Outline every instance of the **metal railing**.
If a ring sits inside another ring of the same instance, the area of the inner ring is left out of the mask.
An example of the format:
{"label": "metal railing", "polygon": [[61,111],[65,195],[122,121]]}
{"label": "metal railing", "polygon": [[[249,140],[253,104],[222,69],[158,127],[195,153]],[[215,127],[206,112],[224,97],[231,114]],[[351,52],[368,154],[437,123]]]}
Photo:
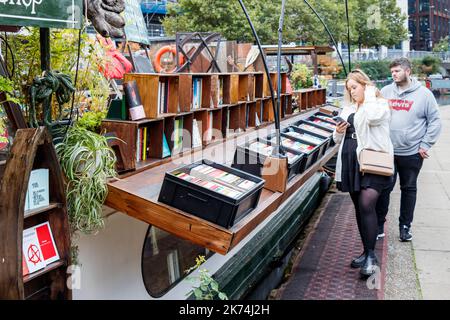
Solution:
{"label": "metal railing", "polygon": [[[404,53],[402,50],[390,49],[383,55],[380,51],[374,50],[368,50],[361,52],[352,52],[351,57],[352,61],[370,61],[387,59],[390,60],[401,57],[406,57],[412,59],[418,59],[422,58],[426,56],[431,56],[439,58],[444,62],[450,63],[450,51],[444,52],[417,51],[411,51]],[[348,58],[348,51],[342,49],[341,54],[345,62]]]}

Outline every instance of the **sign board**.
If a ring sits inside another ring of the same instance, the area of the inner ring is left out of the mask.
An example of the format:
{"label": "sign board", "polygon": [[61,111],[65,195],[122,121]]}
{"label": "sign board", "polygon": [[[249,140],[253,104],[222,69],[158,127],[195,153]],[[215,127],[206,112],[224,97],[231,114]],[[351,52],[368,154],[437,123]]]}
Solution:
{"label": "sign board", "polygon": [[0,21],[2,25],[29,26],[34,26],[46,28],[57,28],[80,29],[82,24],[83,4],[83,0],[0,0]]}
{"label": "sign board", "polygon": [[139,0],[125,0],[125,5],[124,18],[126,23],[124,29],[126,37],[128,41],[135,42],[143,44],[150,44],[148,37],[148,32],[147,28],[141,9],[141,5]]}

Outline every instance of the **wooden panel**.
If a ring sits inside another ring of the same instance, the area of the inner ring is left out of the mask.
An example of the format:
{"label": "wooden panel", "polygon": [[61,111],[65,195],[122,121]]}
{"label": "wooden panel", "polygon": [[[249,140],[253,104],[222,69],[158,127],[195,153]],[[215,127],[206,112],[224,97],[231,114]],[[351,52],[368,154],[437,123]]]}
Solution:
{"label": "wooden panel", "polygon": [[149,140],[150,138],[149,144],[150,148],[149,149],[149,157],[152,158],[158,158],[158,159],[162,158],[163,150],[163,139],[164,125],[164,121],[165,120],[161,119],[160,120],[152,122],[147,125],[147,129],[149,133]]}
{"label": "wooden panel", "polygon": [[235,74],[231,74],[229,77],[230,84],[229,93],[229,102],[225,102],[225,103],[234,104],[239,102],[240,95],[239,94],[239,75]]}
{"label": "wooden panel", "polygon": [[219,99],[219,92],[220,88],[219,75],[217,74],[212,74],[210,80],[210,94],[209,92],[210,98],[210,107],[212,108],[216,108],[218,107]]}
{"label": "wooden panel", "polygon": [[262,98],[264,95],[264,75],[262,74],[255,74],[255,98]]}
{"label": "wooden panel", "polygon": [[221,75],[219,76],[223,84],[223,104],[225,104],[226,105],[231,103],[231,76],[229,75]]}
{"label": "wooden panel", "polygon": [[244,75],[246,74],[242,75],[239,75],[239,95],[238,100],[241,101],[248,101],[249,99],[249,75]]}
{"label": "wooden panel", "polygon": [[248,77],[248,91],[247,89],[249,99],[247,100],[249,101],[253,101],[255,98],[255,75],[253,74],[249,74]]}
{"label": "wooden panel", "polygon": [[196,119],[203,145],[208,143],[207,139],[208,122],[208,115],[209,111],[205,110],[202,110],[194,112],[194,119]]}
{"label": "wooden panel", "polygon": [[181,112],[179,105],[179,95],[183,94],[179,91],[179,81],[178,77],[162,77],[159,79],[162,79],[166,81],[166,85],[169,87],[167,92],[168,96],[168,97],[165,98],[168,99],[168,109],[169,113],[176,113]]}
{"label": "wooden panel", "polygon": [[192,139],[193,133],[193,123],[194,115],[195,114],[191,113],[183,116],[183,152],[192,148],[192,143],[193,143]]}
{"label": "wooden panel", "polygon": [[159,76],[150,74],[125,74],[124,79],[125,82],[134,80],[136,81],[139,92],[144,109],[147,118],[158,118],[158,100]]}
{"label": "wooden panel", "polygon": [[117,188],[113,185],[109,185],[109,192],[107,200],[105,204],[140,220],[155,226],[177,236],[212,250],[221,254],[226,254],[229,248],[232,237],[231,231],[225,229],[184,212],[155,201],[150,201],[129,193],[124,192]]}
{"label": "wooden panel", "polygon": [[263,106],[263,121],[266,122],[270,122],[274,121],[274,111],[271,97],[266,99],[262,100]]}
{"label": "wooden panel", "polygon": [[[136,168],[136,150],[137,128],[137,124],[132,124],[113,121],[104,120],[102,121],[101,130],[107,133],[113,133],[121,140],[117,140],[116,143],[121,146],[121,147],[124,152],[122,156],[123,166],[123,170],[130,170]],[[117,150],[114,151],[117,153]]]}
{"label": "wooden panel", "polygon": [[248,117],[247,115],[248,120],[247,127],[255,127],[256,125],[256,116],[257,114],[259,119],[259,117],[257,109],[258,104],[260,107],[260,101],[254,101],[256,102],[251,102],[247,104]]}
{"label": "wooden panel", "polygon": [[212,84],[211,80],[211,76],[207,75],[206,76],[202,76],[202,96],[201,107],[204,108],[209,108],[213,107],[212,99],[211,94],[211,88]]}
{"label": "wooden panel", "polygon": [[213,120],[213,130],[214,128],[213,134],[212,136],[213,140],[221,139],[222,137],[221,130],[222,132],[222,109],[218,109],[216,110],[212,110]]}
{"label": "wooden panel", "polygon": [[186,112],[191,110],[192,106],[192,75],[188,74],[180,74],[179,77],[179,82],[178,86],[180,111],[182,112]]}

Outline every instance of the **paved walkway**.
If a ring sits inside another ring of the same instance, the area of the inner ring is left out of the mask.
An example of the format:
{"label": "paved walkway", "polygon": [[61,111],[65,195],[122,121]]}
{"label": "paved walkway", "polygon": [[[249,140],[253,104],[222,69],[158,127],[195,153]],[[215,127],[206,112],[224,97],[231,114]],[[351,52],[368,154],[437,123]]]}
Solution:
{"label": "paved walkway", "polygon": [[450,299],[450,106],[440,107],[443,131],[437,144],[431,149],[430,158],[425,161],[419,177],[418,194],[414,220],[412,227],[413,238],[412,245],[417,269],[417,273],[423,299]]}
{"label": "paved walkway", "polygon": [[341,193],[329,193],[308,230],[309,236],[301,243],[302,249],[293,264],[292,273],[287,282],[281,286],[276,295],[275,299],[390,299],[413,300],[450,299],[450,106],[440,107],[443,126],[443,131],[437,144],[431,149],[430,158],[425,161],[419,177],[418,194],[414,221],[412,226],[413,242],[399,242],[398,222],[400,199],[399,183],[391,195],[391,203],[386,225],[386,239],[377,242],[377,256],[382,259],[380,290],[369,289],[366,283],[360,279],[357,270],[350,269],[348,265],[352,258],[362,250],[354,219],[354,211],[349,195]]}

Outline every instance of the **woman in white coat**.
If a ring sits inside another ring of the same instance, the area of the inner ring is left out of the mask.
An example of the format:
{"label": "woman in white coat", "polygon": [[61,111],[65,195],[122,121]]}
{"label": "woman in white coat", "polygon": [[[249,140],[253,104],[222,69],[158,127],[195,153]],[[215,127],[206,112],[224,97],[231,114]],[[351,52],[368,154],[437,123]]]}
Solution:
{"label": "woman in white coat", "polygon": [[377,258],[374,252],[378,228],[376,210],[376,205],[380,192],[391,183],[392,177],[365,173],[363,176],[360,172],[358,159],[361,150],[366,149],[387,152],[393,154],[393,148],[390,138],[389,124],[390,120],[390,109],[387,101],[379,96],[379,92],[364,72],[356,68],[348,76],[345,85],[344,106],[340,116],[345,121],[338,124],[333,135],[334,141],[340,145],[336,166],[336,176],[337,186],[340,191],[349,192],[355,207],[357,223],[364,249],[362,254],[351,262],[351,267],[360,269],[361,276],[369,276],[374,273],[379,266]]}

